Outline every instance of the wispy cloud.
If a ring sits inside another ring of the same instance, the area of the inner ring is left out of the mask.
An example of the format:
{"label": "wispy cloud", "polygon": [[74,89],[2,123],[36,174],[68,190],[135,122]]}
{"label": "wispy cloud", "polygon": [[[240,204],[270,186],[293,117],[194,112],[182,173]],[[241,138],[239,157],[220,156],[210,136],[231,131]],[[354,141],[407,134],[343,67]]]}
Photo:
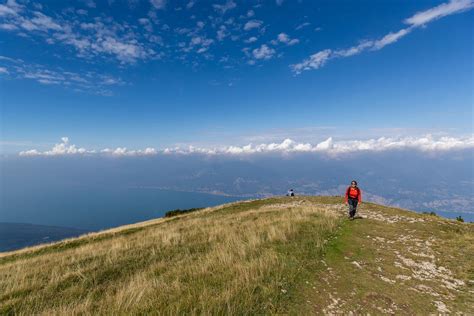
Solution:
{"label": "wispy cloud", "polygon": [[472,9],[474,6],[474,1],[470,0],[451,0],[450,2],[442,4],[433,8],[423,11],[418,12],[409,18],[404,21],[407,24],[414,26],[418,26],[426,24],[434,20],[453,14],[458,13]]}
{"label": "wispy cloud", "polygon": [[258,29],[263,23],[263,21],[254,19],[254,20],[247,21],[244,26],[244,30],[247,31],[254,29]]}
{"label": "wispy cloud", "polygon": [[168,1],[164,0],[150,0],[150,2],[153,6],[154,8],[159,9],[164,9],[166,6],[166,2]]}
{"label": "wispy cloud", "polygon": [[0,4],[0,17],[11,16],[17,16],[20,11],[22,10],[22,6],[16,3],[16,1],[9,0],[6,4]]}
{"label": "wispy cloud", "polygon": [[257,41],[258,39],[257,37],[253,36],[245,40],[244,41],[244,42],[249,44]]}
{"label": "wispy cloud", "polygon": [[33,80],[44,85],[59,85],[75,91],[85,92],[105,96],[110,96],[114,94],[110,88],[114,86],[121,86],[126,84],[121,78],[110,75],[96,73],[89,71],[81,73],[68,71],[58,67],[50,69],[42,65],[25,63],[23,60],[15,59],[3,56],[0,56],[0,73],[8,78]]}
{"label": "wispy cloud", "polygon": [[222,4],[214,4],[213,6],[215,10],[223,14],[224,14],[228,11],[235,8],[237,6],[235,2],[233,0],[229,0]]}
{"label": "wispy cloud", "polygon": [[[149,0],[139,3],[148,6],[146,13],[133,17],[131,13],[125,18],[118,19],[99,11],[95,4],[99,5],[98,1],[81,0],[76,8],[70,7],[55,11],[46,3],[40,5],[31,1],[24,1],[20,4],[13,0],[9,0],[0,4],[0,32],[7,32],[18,35],[22,40],[48,43],[44,46],[47,51],[58,51],[58,47],[70,53],[68,57],[83,59],[90,65],[102,62],[117,63],[122,67],[158,60],[166,60],[177,61],[194,69],[198,66],[211,60],[220,60],[219,65],[226,68],[234,68],[246,62],[252,64],[278,56],[283,56],[282,47],[296,45],[302,40],[296,31],[313,26],[305,20],[293,25],[293,30],[273,29],[280,26],[273,23],[267,25],[259,15],[262,11],[257,5],[237,11],[237,2],[233,0],[216,0],[211,3],[193,0],[188,0],[177,6],[185,10],[181,13],[191,15],[185,22],[177,21],[170,22],[165,15],[161,18],[159,10],[167,9],[171,12],[175,2],[163,0]],[[368,51],[379,50],[401,39],[417,28],[442,17],[469,10],[473,7],[473,0],[452,0],[448,2],[427,10],[418,12],[404,21],[404,27],[398,31],[390,32],[378,39],[364,40],[351,47],[340,49],[328,48],[312,54],[298,63],[290,65],[292,71],[297,74],[307,70],[320,68],[332,59],[349,57]],[[191,12],[198,6],[208,6],[205,17],[199,17]],[[275,31],[272,39],[267,39],[265,33]],[[218,44],[226,42],[226,51]],[[138,1],[130,0],[136,6]],[[276,1],[280,6],[284,1]],[[46,84],[47,79],[41,81]]]}
{"label": "wispy cloud", "polygon": [[220,41],[225,40],[223,39],[229,35],[229,33],[227,30],[227,27],[225,25],[221,25],[217,31],[217,39]]}
{"label": "wispy cloud", "polygon": [[[0,5],[0,32],[8,32],[18,35],[23,41],[31,40],[37,44],[44,40],[46,50],[53,51],[64,49],[79,59],[85,59],[88,64],[98,64],[104,61],[111,63],[118,63],[123,67],[155,60],[173,60],[195,69],[201,64],[210,60],[219,60],[223,68],[233,68],[242,64],[241,47],[242,42],[246,44],[254,43],[265,31],[264,22],[256,18],[255,7],[245,9],[244,14],[233,16],[225,16],[237,7],[235,0],[217,0],[213,3],[190,0],[183,5],[189,10],[196,5],[209,6],[211,10],[206,17],[197,18],[194,14],[186,21],[172,21],[176,24],[166,23],[167,18],[158,18],[158,10],[173,6],[173,2],[162,0],[148,0],[142,4],[148,4],[148,14],[131,18],[123,18],[119,20],[98,10],[86,0],[80,1],[77,8],[68,7],[62,10],[52,10],[48,4],[41,5],[31,2],[24,2],[20,5],[13,0]],[[270,48],[270,41],[263,47],[249,47],[246,55],[249,65],[259,59],[270,59],[276,52],[276,47]],[[282,33],[274,42],[295,45],[299,40]],[[225,41],[231,44],[228,51],[219,51],[220,45],[213,45]],[[41,83],[58,83],[50,79],[41,79]],[[195,24],[187,23],[195,19]],[[259,33],[250,35],[246,32]],[[132,1],[135,7],[137,1]]]}
{"label": "wispy cloud", "polygon": [[303,22],[305,23],[302,23],[296,26],[295,29],[296,30],[300,30],[312,24],[308,22]]}
{"label": "wispy cloud", "polygon": [[395,32],[391,32],[377,40],[365,40],[356,45],[349,48],[336,50],[326,49],[311,55],[309,58],[303,60],[302,62],[290,65],[290,67],[295,74],[299,74],[304,71],[318,69],[323,66],[329,59],[348,57],[356,55],[368,50],[380,50],[386,46],[394,43],[408,34],[414,29],[428,23],[446,16],[470,10],[474,7],[474,0],[451,0],[448,2],[424,11],[420,11],[409,18],[404,20],[404,23],[410,25]]}
{"label": "wispy cloud", "polygon": [[405,29],[402,29],[398,31],[393,33],[389,33],[382,38],[378,40],[373,42],[373,49],[376,50],[380,49],[386,46],[387,45],[394,43],[409,33],[412,30],[409,28]]}
{"label": "wispy cloud", "polygon": [[188,2],[186,6],[186,9],[190,9],[193,8],[196,2],[197,1],[192,0]]}
{"label": "wispy cloud", "polygon": [[323,66],[328,61],[331,56],[332,52],[329,48],[325,50],[321,51],[314,54],[309,57],[302,62],[294,65],[292,65],[292,69],[294,72],[298,74],[305,70],[313,69],[317,69]]}
{"label": "wispy cloud", "polygon": [[15,1],[9,1],[4,5],[0,5],[0,16],[3,20],[0,28],[5,31],[16,32],[30,36],[37,36],[41,37],[49,44],[60,43],[76,50],[77,56],[87,58],[102,56],[112,56],[122,63],[135,63],[137,60],[153,58],[156,54],[149,42],[144,42],[142,37],[145,37],[134,31],[134,28],[126,23],[118,23],[110,19],[102,17],[95,18],[90,22],[80,22],[80,20],[66,19],[61,16],[52,17],[36,10],[32,10],[25,7],[17,5]]}
{"label": "wispy cloud", "polygon": [[107,155],[119,157],[126,156],[151,156],[160,154],[164,155],[169,154],[193,154],[216,155],[246,155],[276,153],[282,154],[299,153],[317,153],[330,155],[334,156],[358,152],[380,152],[398,150],[414,150],[431,153],[436,152],[443,152],[457,150],[474,149],[474,135],[466,137],[448,137],[450,136],[435,137],[430,135],[419,137],[403,137],[399,138],[381,137],[376,139],[360,140],[351,140],[337,141],[330,137],[324,141],[320,142],[316,144],[296,142],[290,139],[285,139],[280,143],[264,143],[256,145],[250,144],[243,146],[231,146],[211,148],[199,147],[190,146],[186,148],[176,147],[158,150],[152,147],[149,147],[142,150],[129,150],[125,147],[118,147],[114,149],[90,150],[70,144],[68,136],[61,138],[61,142],[55,145],[52,149],[45,151],[41,151],[34,149],[19,152],[19,156],[57,156],[80,155]]}

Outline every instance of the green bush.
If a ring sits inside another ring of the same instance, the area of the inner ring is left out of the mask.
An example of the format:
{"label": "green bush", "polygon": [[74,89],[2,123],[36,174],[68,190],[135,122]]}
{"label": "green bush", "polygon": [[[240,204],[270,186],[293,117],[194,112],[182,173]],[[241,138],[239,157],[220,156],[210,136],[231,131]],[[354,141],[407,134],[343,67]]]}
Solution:
{"label": "green bush", "polygon": [[464,222],[464,220],[461,216],[457,216],[456,219],[456,220],[460,222]]}
{"label": "green bush", "polygon": [[184,214],[187,213],[198,211],[204,209],[202,208],[192,208],[190,209],[177,209],[169,211],[165,213],[165,217],[171,217]]}

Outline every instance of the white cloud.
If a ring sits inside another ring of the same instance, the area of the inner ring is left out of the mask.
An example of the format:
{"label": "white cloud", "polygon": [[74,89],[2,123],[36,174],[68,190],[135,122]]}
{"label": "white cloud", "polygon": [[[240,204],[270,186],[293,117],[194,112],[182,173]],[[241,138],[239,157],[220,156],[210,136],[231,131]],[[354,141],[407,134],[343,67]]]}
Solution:
{"label": "white cloud", "polygon": [[7,68],[4,67],[0,67],[0,74],[9,74],[9,70],[8,72]]}
{"label": "white cloud", "polygon": [[277,0],[275,1],[278,6],[281,6],[283,4],[284,0]]}
{"label": "white cloud", "polygon": [[277,39],[281,42],[285,43],[289,41],[289,38],[287,34],[285,33],[280,33],[279,35],[278,33]]}
{"label": "white cloud", "polygon": [[252,52],[254,58],[257,59],[262,59],[266,60],[272,58],[275,53],[275,50],[269,47],[265,44],[263,44],[258,48],[254,49]]}
{"label": "white cloud", "polygon": [[303,22],[305,23],[300,24],[297,26],[296,26],[295,30],[299,30],[307,26],[311,25],[311,23],[307,22]]}
{"label": "white cloud", "polygon": [[22,6],[17,3],[16,0],[7,0],[7,5],[18,10],[20,10]]}
{"label": "white cloud", "polygon": [[309,143],[299,143],[287,138],[280,143],[274,143],[254,145],[251,144],[243,146],[231,146],[219,148],[198,148],[192,147],[187,149],[175,148],[164,149],[163,153],[176,153],[181,154],[202,153],[214,155],[219,154],[239,155],[244,154],[273,153],[320,153],[332,155],[337,155],[358,152],[379,152],[395,150],[416,150],[424,152],[440,152],[453,150],[474,149],[474,136],[462,138],[450,137],[441,137],[437,139],[430,135],[420,137],[389,138],[383,137],[376,139],[361,140],[341,141],[335,141],[330,137],[324,141],[313,145]]}
{"label": "white cloud", "polygon": [[120,157],[121,156],[145,156],[156,155],[157,153],[156,149],[154,148],[149,147],[144,149],[145,150],[128,150],[127,148],[123,147],[119,147],[115,149],[111,149],[107,148],[100,151],[100,153],[107,155],[116,156]]}
{"label": "white cloud", "polygon": [[391,44],[397,41],[402,37],[409,33],[411,29],[409,28],[407,29],[403,29],[395,33],[390,33],[386,35],[382,38],[378,40],[374,41],[368,40],[363,41],[357,45],[351,47],[347,49],[343,49],[334,51],[327,49],[314,54],[309,58],[298,64],[292,65],[290,66],[293,71],[298,74],[305,70],[318,69],[325,65],[328,60],[333,58],[348,57],[356,55],[361,53],[369,49],[373,50],[377,50],[381,49],[387,45]]}
{"label": "white cloud", "polygon": [[5,16],[11,15],[15,15],[18,13],[14,9],[6,5],[0,4],[0,17]]}
{"label": "white cloud", "polygon": [[361,43],[355,46],[351,47],[347,49],[338,50],[334,52],[334,55],[340,57],[347,57],[359,54],[365,50],[373,47],[375,42],[371,41],[362,41]]}
{"label": "white cloud", "polygon": [[444,3],[433,8],[423,11],[418,12],[409,18],[404,21],[407,24],[414,26],[419,26],[428,23],[432,21],[449,15],[462,12],[470,9],[474,7],[474,1],[470,0],[452,0],[447,3]]}
{"label": "white cloud", "polygon": [[217,32],[217,38],[220,42],[221,41],[226,37],[229,35],[229,34],[225,25],[221,25],[218,31]]}
{"label": "white cloud", "polygon": [[200,36],[196,36],[191,39],[191,44],[193,45],[197,45],[202,43],[203,41],[203,40]]}
{"label": "white cloud", "polygon": [[210,148],[190,146],[186,148],[176,147],[160,150],[150,147],[140,150],[130,150],[125,147],[118,147],[114,149],[106,148],[98,151],[94,150],[88,150],[69,143],[69,137],[63,137],[60,143],[55,145],[51,150],[45,151],[41,151],[34,149],[20,152],[19,156],[59,156],[82,155],[103,155],[120,157],[129,156],[152,156],[162,154],[193,154],[216,155],[244,155],[274,153],[284,154],[297,153],[316,153],[334,156],[359,152],[382,152],[400,150],[413,150],[427,153],[446,152],[456,150],[474,149],[474,135],[463,137],[454,137],[444,136],[436,138],[429,134],[421,137],[401,137],[397,138],[387,137],[383,137],[364,140],[346,140],[336,141],[331,137],[321,142],[315,144],[305,143],[300,143],[290,139],[285,139],[280,143],[264,143],[256,145],[250,144],[243,146],[228,146],[216,148]]}
{"label": "white cloud", "polygon": [[300,43],[298,39],[292,39],[285,33],[279,33],[277,37],[278,41],[287,45],[290,46]]}
{"label": "white cloud", "polygon": [[205,24],[203,21],[198,21],[196,24],[196,26],[200,29],[204,28]]}
{"label": "white cloud", "polygon": [[184,47],[183,50],[188,51],[193,50],[191,49],[196,48],[196,53],[201,54],[208,51],[210,46],[214,43],[214,39],[209,39],[205,37],[197,36],[195,36],[191,38],[189,45],[189,47]]}
{"label": "white cloud", "polygon": [[23,6],[18,4],[15,0],[6,0],[8,1],[4,4],[0,4],[0,17],[8,17],[17,16],[19,12],[23,10]]}
{"label": "white cloud", "polygon": [[40,12],[34,12],[35,18],[31,19],[31,23],[33,23],[38,29],[45,30],[54,30],[58,31],[62,30],[62,27],[57,23],[53,21],[53,19],[45,15]]}
{"label": "white cloud", "polygon": [[159,9],[164,9],[166,6],[166,0],[150,0],[150,2],[154,8]]}
{"label": "white cloud", "polygon": [[328,49],[324,50],[312,55],[300,63],[290,65],[290,67],[294,73],[299,74],[303,71],[321,68],[329,59],[336,58],[340,58],[353,56],[361,53],[367,50],[380,50],[386,46],[394,43],[411,32],[415,28],[435,20],[449,15],[466,11],[472,9],[474,6],[474,0],[451,0],[448,2],[427,10],[419,12],[404,21],[405,23],[410,25],[409,27],[401,29],[396,32],[390,32],[378,40],[365,40],[355,46],[345,49],[334,50]]}
{"label": "white cloud", "polygon": [[[117,37],[111,36],[107,36],[103,38],[100,38],[98,42],[91,44],[90,46],[86,45],[85,47],[91,47],[93,52],[100,52],[115,55],[117,59],[125,63],[132,63],[139,59],[145,59],[149,54],[145,48],[139,45],[133,41],[123,41]],[[77,42],[68,42],[80,49],[84,47],[80,45],[84,42],[79,41]]]}
{"label": "white cloud", "polygon": [[236,7],[236,5],[234,1],[232,0],[227,0],[227,2],[223,4],[214,4],[213,7],[215,10],[221,12],[219,13],[225,14],[227,11],[232,9]]}
{"label": "white cloud", "polygon": [[391,44],[397,41],[401,38],[409,33],[411,29],[407,28],[408,29],[402,29],[397,32],[393,33],[389,33],[382,38],[382,39],[375,41],[373,45],[373,49],[377,50],[382,48],[387,45]]}
{"label": "white cloud", "polygon": [[86,0],[85,3],[86,1],[86,6],[90,8],[96,8],[96,3],[92,0]]}
{"label": "white cloud", "polygon": [[118,147],[113,149],[106,148],[99,151],[93,150],[88,150],[84,148],[69,143],[69,137],[62,137],[60,143],[54,145],[52,149],[45,151],[41,151],[34,149],[19,152],[19,156],[61,156],[84,155],[96,155],[98,154],[114,156],[144,156],[155,155],[157,154],[157,150],[153,148],[149,147],[142,150],[129,150],[124,147]]}
{"label": "white cloud", "polygon": [[[91,23],[84,22],[84,16],[77,20],[58,15],[54,18],[38,11],[12,5],[8,3],[0,6],[0,12],[8,13],[0,27],[2,30],[16,32],[21,36],[26,31],[29,35],[43,37],[48,44],[62,43],[75,49],[78,57],[87,58],[92,58],[97,56],[114,57],[122,63],[134,63],[138,60],[153,58],[157,55],[151,47],[153,42],[148,34],[142,35],[136,33],[134,26],[127,23],[119,23],[110,18],[100,17],[95,17]],[[151,33],[152,29],[151,22],[146,19],[140,19],[140,23]],[[148,43],[143,39],[149,39]],[[79,14],[75,11],[71,12]]]}
{"label": "white cloud", "polygon": [[263,21],[254,19],[254,20],[247,21],[244,26],[244,30],[247,31],[252,30],[250,29],[260,28],[260,27],[263,23]]}
{"label": "white cloud", "polygon": [[257,41],[258,39],[257,37],[253,36],[244,41],[246,43],[252,43]]}
{"label": "white cloud", "polygon": [[33,80],[44,85],[60,85],[66,88],[76,91],[105,96],[109,96],[113,94],[109,89],[114,86],[121,86],[126,84],[121,78],[89,71],[78,73],[67,71],[62,68],[49,69],[39,64],[27,64],[22,61],[3,56],[0,56],[0,60],[3,60],[8,65],[8,69],[4,67],[6,71],[4,74],[17,79],[26,79]]}
{"label": "white cloud", "polygon": [[21,63],[24,61],[20,59],[16,59],[1,55],[0,56],[0,60],[7,61],[5,62],[17,63]]}
{"label": "white cloud", "polygon": [[74,145],[70,145],[68,137],[61,137],[61,143],[55,144],[52,149],[47,151],[41,152],[35,149],[31,150],[23,151],[18,154],[21,156],[58,156],[77,155],[94,154],[96,151],[89,151],[84,148],[79,148]]}
{"label": "white cloud", "polygon": [[303,71],[313,69],[317,69],[323,66],[327,61],[329,59],[332,52],[329,48],[325,50],[321,51],[312,55],[307,59],[300,63],[296,64],[290,66],[294,73],[299,74]]}
{"label": "white cloud", "polygon": [[2,29],[8,31],[18,30],[18,27],[16,25],[9,23],[3,23],[1,24],[0,25],[0,29]]}
{"label": "white cloud", "polygon": [[210,48],[206,47],[203,47],[199,48],[196,52],[199,54],[209,51],[207,50]]}

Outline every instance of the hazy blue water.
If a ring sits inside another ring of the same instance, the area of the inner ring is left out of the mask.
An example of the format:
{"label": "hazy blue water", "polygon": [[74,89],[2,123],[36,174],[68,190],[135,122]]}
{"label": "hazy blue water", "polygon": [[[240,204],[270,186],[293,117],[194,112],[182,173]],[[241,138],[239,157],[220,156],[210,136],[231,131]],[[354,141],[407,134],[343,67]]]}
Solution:
{"label": "hazy blue water", "polygon": [[[180,208],[184,209],[188,208],[212,206],[238,200],[241,198],[198,193],[182,192],[145,188],[98,186],[58,186],[50,185],[46,187],[33,186],[15,187],[3,187],[0,199],[0,222],[12,222],[69,227],[91,230],[98,230],[146,220],[161,217],[169,210]],[[454,218],[456,214],[448,212],[438,212],[438,215],[450,218]],[[468,221],[474,220],[472,214],[463,213],[463,218]]]}
{"label": "hazy blue water", "polygon": [[239,198],[196,193],[170,191],[148,188],[102,187],[55,187],[50,186],[42,189],[26,187],[22,190],[16,189],[3,188],[0,203],[0,222],[17,222],[71,227],[92,230],[98,230],[146,220],[163,216],[167,210],[188,208],[212,206],[238,200]]}

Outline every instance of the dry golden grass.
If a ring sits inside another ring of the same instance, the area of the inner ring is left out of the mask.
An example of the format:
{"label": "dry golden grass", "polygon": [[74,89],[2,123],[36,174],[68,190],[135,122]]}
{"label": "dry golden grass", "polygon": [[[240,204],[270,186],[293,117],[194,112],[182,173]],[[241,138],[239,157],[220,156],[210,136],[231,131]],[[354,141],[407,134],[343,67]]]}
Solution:
{"label": "dry golden grass", "polygon": [[[284,293],[295,285],[306,267],[301,264],[303,257],[320,255],[326,239],[341,222],[339,211],[324,206],[324,198],[299,198],[295,199],[271,199],[236,203],[168,219],[160,219],[120,228],[46,246],[41,246],[6,254],[0,257],[0,314],[41,314],[45,315],[64,314],[134,314],[141,313],[180,314],[244,314],[288,312],[288,301],[293,299]],[[334,198],[325,198],[332,203],[339,202]]]}
{"label": "dry golden grass", "polygon": [[0,314],[37,315],[111,314],[276,314],[280,313],[303,314],[369,314],[391,313],[400,314],[469,313],[474,307],[473,291],[474,225],[364,202],[359,212],[363,220],[350,221],[342,219],[347,210],[340,197],[300,197],[295,198],[278,198],[232,203],[173,218],[161,219],[130,225],[53,244],[25,249],[0,256]]}

